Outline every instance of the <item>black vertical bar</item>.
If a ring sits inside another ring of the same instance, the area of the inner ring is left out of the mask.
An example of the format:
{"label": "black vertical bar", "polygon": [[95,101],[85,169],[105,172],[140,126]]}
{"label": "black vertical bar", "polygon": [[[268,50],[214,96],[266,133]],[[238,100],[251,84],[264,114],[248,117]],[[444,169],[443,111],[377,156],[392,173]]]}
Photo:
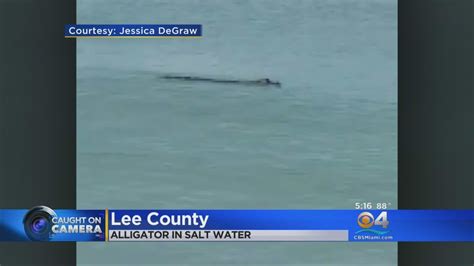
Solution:
{"label": "black vertical bar", "polygon": [[[76,207],[76,42],[63,37],[64,24],[76,24],[76,0],[0,0],[0,208],[30,208],[36,205],[46,205],[54,209],[63,208],[72,209]],[[38,243],[18,242],[16,243],[0,243],[0,264],[49,264],[74,265],[76,261],[76,243]]]}
{"label": "black vertical bar", "polygon": [[[403,209],[473,209],[474,150],[473,73],[473,24],[474,0],[399,0],[399,157],[398,208]],[[446,265],[473,264],[474,243],[398,243],[398,257],[400,265]]]}

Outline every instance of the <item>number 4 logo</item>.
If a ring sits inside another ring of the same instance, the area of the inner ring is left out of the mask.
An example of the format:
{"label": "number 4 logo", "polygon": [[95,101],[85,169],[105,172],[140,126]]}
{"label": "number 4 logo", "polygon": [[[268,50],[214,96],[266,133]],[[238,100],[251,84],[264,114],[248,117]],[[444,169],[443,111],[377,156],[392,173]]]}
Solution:
{"label": "number 4 logo", "polygon": [[374,223],[375,225],[379,225],[383,227],[383,228],[387,228],[389,223],[387,216],[387,212],[386,211],[382,211],[375,220]]}

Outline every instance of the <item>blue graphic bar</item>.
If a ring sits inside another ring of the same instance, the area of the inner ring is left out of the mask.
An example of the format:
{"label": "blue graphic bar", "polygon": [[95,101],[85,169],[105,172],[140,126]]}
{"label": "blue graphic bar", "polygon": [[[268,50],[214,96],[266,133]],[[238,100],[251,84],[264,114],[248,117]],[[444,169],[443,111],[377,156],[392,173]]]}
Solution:
{"label": "blue graphic bar", "polygon": [[474,238],[474,210],[297,210],[53,210],[44,206],[39,206],[29,210],[0,210],[0,241],[309,241],[398,242],[435,241],[450,242],[472,242]]}
{"label": "blue graphic bar", "polygon": [[64,26],[64,36],[67,38],[143,38],[174,38],[197,37],[202,37],[202,25],[198,24],[76,24],[69,24]]}

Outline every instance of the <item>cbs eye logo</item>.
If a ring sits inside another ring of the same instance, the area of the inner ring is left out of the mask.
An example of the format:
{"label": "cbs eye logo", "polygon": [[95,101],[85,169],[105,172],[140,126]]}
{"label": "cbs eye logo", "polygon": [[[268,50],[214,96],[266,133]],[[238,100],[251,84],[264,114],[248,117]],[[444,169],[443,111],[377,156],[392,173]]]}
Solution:
{"label": "cbs eye logo", "polygon": [[362,212],[358,217],[357,221],[359,226],[362,228],[366,229],[371,227],[374,225],[382,226],[383,228],[387,228],[389,223],[387,216],[387,212],[383,211],[378,215],[376,219],[374,219],[374,216],[369,212]]}

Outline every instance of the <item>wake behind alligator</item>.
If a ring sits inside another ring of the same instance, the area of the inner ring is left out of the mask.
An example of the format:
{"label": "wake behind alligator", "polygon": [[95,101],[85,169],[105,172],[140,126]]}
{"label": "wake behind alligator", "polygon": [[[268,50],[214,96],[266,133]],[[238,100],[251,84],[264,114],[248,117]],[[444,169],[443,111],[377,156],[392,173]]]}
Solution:
{"label": "wake behind alligator", "polygon": [[167,75],[166,75],[161,78],[168,79],[180,80],[189,81],[196,81],[209,82],[218,83],[237,84],[254,85],[275,86],[280,87],[281,83],[277,81],[273,81],[267,78],[260,79],[254,80],[238,80],[226,79],[210,78],[191,76],[168,75]]}

